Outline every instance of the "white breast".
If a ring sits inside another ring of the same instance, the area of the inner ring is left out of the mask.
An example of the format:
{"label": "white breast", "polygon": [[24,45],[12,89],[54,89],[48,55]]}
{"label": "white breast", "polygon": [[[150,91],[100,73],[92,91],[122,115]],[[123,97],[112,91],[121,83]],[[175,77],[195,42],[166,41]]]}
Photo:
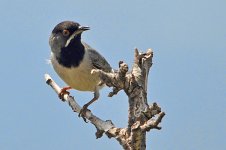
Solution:
{"label": "white breast", "polygon": [[78,67],[67,68],[59,64],[55,57],[53,53],[51,53],[51,62],[53,66],[54,69],[64,82],[71,87],[77,90],[84,91],[94,91],[100,81],[98,76],[94,75],[91,75],[92,66],[89,59],[87,55],[84,56],[84,60],[86,59],[87,61],[82,61]]}

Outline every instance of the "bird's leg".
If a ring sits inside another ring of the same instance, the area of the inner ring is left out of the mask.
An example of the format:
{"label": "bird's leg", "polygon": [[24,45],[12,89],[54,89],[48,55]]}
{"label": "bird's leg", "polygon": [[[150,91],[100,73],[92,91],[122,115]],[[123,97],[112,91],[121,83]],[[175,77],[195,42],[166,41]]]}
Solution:
{"label": "bird's leg", "polygon": [[98,100],[99,96],[99,90],[97,87],[95,90],[93,99],[87,103],[83,106],[79,113],[79,117],[82,117],[85,122],[87,122],[85,118],[85,114],[88,109],[89,104],[90,105],[97,100]]}
{"label": "bird's leg", "polygon": [[70,94],[67,90],[73,89],[69,86],[65,86],[67,87],[63,87],[58,95],[60,99],[64,100],[63,99],[64,94]]}

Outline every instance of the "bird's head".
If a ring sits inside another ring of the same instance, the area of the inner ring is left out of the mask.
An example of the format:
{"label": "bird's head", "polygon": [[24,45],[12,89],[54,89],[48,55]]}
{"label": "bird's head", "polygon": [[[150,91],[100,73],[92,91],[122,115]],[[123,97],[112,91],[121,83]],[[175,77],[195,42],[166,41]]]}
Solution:
{"label": "bird's head", "polygon": [[54,52],[56,51],[60,51],[60,49],[68,47],[70,43],[75,42],[81,42],[81,35],[83,31],[89,30],[89,27],[85,26],[81,26],[79,23],[70,21],[65,21],[56,25],[54,29],[53,29],[49,39],[49,43],[52,51]]}

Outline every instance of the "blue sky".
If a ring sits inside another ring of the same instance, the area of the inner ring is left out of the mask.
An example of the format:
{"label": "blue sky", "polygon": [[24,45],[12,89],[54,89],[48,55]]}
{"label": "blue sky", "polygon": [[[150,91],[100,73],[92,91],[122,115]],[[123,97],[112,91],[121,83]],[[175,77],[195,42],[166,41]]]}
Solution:
{"label": "blue sky", "polygon": [[[150,103],[156,101],[167,114],[160,125],[164,128],[159,131],[153,130],[147,134],[147,149],[164,150],[210,150],[214,149],[225,150],[226,120],[226,89],[225,85],[226,65],[226,0],[164,0],[104,1],[98,0],[92,1],[76,0],[53,1],[39,0],[35,1],[23,0],[1,0],[0,5],[1,57],[0,61],[1,85],[0,116],[0,150],[30,150],[49,149],[60,150],[65,149],[69,150],[106,149],[112,150],[121,149],[116,140],[107,138],[95,139],[95,128],[90,124],[85,124],[82,119],[77,117],[66,104],[59,101],[55,93],[44,83],[44,74],[49,73],[62,87],[64,84],[45,60],[49,58],[50,50],[48,43],[48,38],[53,27],[58,23],[65,20],[77,21],[81,24],[90,26],[91,30],[83,34],[83,40],[102,53],[115,69],[118,65],[118,61],[123,60],[132,66],[134,47],[144,51],[148,48],[154,49],[154,63],[149,75],[148,98]],[[105,87],[101,92],[100,100],[89,108],[97,115],[106,120],[110,119],[119,127],[126,127],[128,104],[126,95],[122,92],[111,99],[106,96],[111,90]],[[71,92],[76,98],[81,106],[92,98],[92,93],[75,91]]]}

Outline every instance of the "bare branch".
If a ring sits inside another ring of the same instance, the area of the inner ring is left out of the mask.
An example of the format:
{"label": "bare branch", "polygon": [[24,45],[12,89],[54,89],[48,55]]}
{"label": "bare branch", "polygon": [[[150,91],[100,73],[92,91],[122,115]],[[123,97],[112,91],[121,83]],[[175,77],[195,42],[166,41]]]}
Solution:
{"label": "bare branch", "polygon": [[160,130],[162,128],[158,126],[162,119],[165,115],[164,111],[163,113],[162,111],[161,114],[160,112],[157,118],[158,119],[153,120],[155,119],[150,119],[141,126],[140,127],[142,131],[150,131],[150,129],[156,129]]}
{"label": "bare branch", "polygon": [[[117,128],[110,120],[104,121],[96,116],[90,111],[86,111],[85,118],[87,119],[95,126],[97,130],[96,134],[96,138],[100,138],[104,133],[110,138],[115,138],[125,150],[146,150],[146,133],[152,129],[156,129],[160,130],[162,128],[158,126],[165,115],[165,113],[161,111],[161,107],[156,103],[148,105],[147,98],[147,89],[148,77],[149,71],[152,65],[153,51],[149,48],[146,53],[139,52],[136,47],[134,54],[134,63],[131,72],[128,72],[128,65],[122,61],[119,62],[119,70],[109,73],[94,68],[91,72],[93,74],[97,74],[100,78],[102,82],[98,84],[104,84],[114,89],[109,93],[109,97],[116,95],[120,90],[124,90],[128,97],[129,106],[128,123],[127,128]],[[74,112],[79,113],[81,108],[78,104],[73,97],[66,93],[63,96],[63,101],[67,102]],[[46,83],[52,87],[57,94],[61,93],[61,88],[52,80],[50,76],[45,74]]]}
{"label": "bare branch", "polygon": [[[113,124],[110,120],[104,121],[97,117],[98,116],[93,115],[91,111],[86,111],[85,118],[87,118],[97,129],[97,134],[95,135],[99,135],[96,137],[98,138],[102,136],[102,134],[100,135],[101,131],[103,133],[108,131],[115,126]],[[69,106],[71,107],[74,112],[79,113],[81,109],[81,108],[78,103],[77,103],[73,97],[65,93],[63,97],[64,101],[68,102]],[[48,74],[45,74],[45,79],[47,84],[51,86],[54,91],[58,94],[61,92],[61,89],[55,82]]]}

